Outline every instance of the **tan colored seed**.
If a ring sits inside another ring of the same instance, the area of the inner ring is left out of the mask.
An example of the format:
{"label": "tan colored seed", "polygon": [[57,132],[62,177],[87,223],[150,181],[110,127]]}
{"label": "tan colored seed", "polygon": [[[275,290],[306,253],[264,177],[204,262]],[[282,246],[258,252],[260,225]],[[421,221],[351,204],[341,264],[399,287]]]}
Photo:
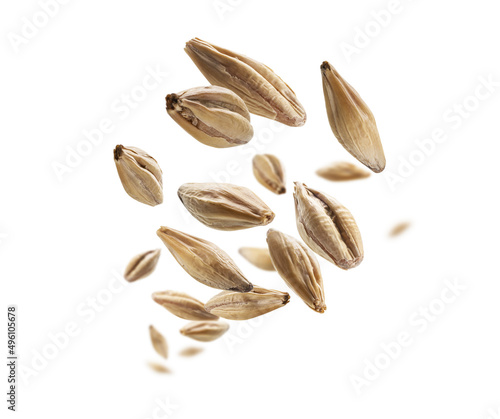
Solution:
{"label": "tan colored seed", "polygon": [[230,231],[244,229],[259,226],[267,225],[274,219],[275,215],[265,203],[253,192],[247,188],[227,183],[186,183],[181,186],[178,191],[178,196],[186,208],[194,217],[205,225],[214,229]]}
{"label": "tan colored seed", "polygon": [[224,251],[214,244],[207,241],[167,227],[161,227],[157,232],[157,234],[178,262],[188,274],[198,281],[210,287],[225,290],[233,290],[241,292],[247,292],[252,290],[253,286],[246,278],[234,262]]}
{"label": "tan colored seed", "polygon": [[124,278],[129,282],[133,282],[146,277],[150,275],[155,269],[157,265],[161,252],[160,248],[155,250],[148,251],[134,257],[129,263],[126,268],[124,274]]}
{"label": "tan colored seed", "polygon": [[401,234],[409,228],[411,224],[410,222],[401,222],[393,227],[389,234],[390,237],[395,237]]}
{"label": "tan colored seed", "polygon": [[328,118],[333,133],[344,148],[357,159],[376,173],[383,171],[386,164],[384,152],[374,117],[371,111],[353,87],[349,85],[331,65],[325,61],[321,66],[324,94]]}
{"label": "tan colored seed", "polygon": [[206,310],[223,318],[231,320],[247,320],[270,312],[286,305],[289,301],[290,297],[288,293],[263,288],[254,286],[253,290],[247,293],[239,293],[232,291],[223,291],[209,300],[205,305]]}
{"label": "tan colored seed", "polygon": [[208,43],[195,37],[187,42],[185,50],[198,68],[211,84],[225,87],[233,91],[244,100],[250,112],[268,118],[278,121],[290,126],[303,126],[306,120],[306,113],[292,89],[268,67],[250,58]]}
{"label": "tan colored seed", "polygon": [[280,161],[276,156],[269,154],[258,154],[253,159],[253,172],[259,183],[275,194],[282,194],[286,193],[285,174],[283,167]]}
{"label": "tan colored seed", "polygon": [[266,248],[243,247],[239,249],[239,253],[248,261],[258,268],[269,271],[274,271],[275,269],[273,265],[269,254],[269,250]]}
{"label": "tan colored seed", "polygon": [[325,179],[332,181],[348,181],[361,179],[366,178],[370,176],[370,172],[360,168],[352,163],[346,162],[336,162],[324,167],[317,170],[316,173],[319,176]]}
{"label": "tan colored seed", "polygon": [[151,206],[155,206],[163,202],[162,175],[161,169],[155,159],[139,148],[133,147],[125,147],[118,144],[114,150],[114,159],[118,174],[124,188],[128,195],[140,202]]}
{"label": "tan colored seed", "polygon": [[205,310],[204,304],[200,301],[184,293],[175,291],[162,291],[153,293],[152,297],[154,301],[162,306],[176,316],[186,320],[217,320],[218,316],[211,314]]}
{"label": "tan colored seed", "polygon": [[253,138],[253,129],[250,123],[250,115],[246,106],[242,99],[230,90],[220,86],[208,86],[189,89],[176,94],[169,94],[166,98],[166,108],[169,115],[187,132],[203,144],[217,148],[224,148],[247,144]]}
{"label": "tan colored seed", "polygon": [[356,267],[362,262],[364,254],[361,236],[357,225],[350,211],[333,198],[323,193],[308,187],[302,183],[296,181],[294,195],[297,227],[300,235],[305,242],[313,251],[339,267],[346,270]]}
{"label": "tan colored seed", "polygon": [[323,313],[326,309],[323,282],[319,264],[313,252],[300,242],[291,236],[285,234],[271,228],[267,234],[267,240],[272,260],[277,271],[287,284],[310,308],[319,313]]}
{"label": "tan colored seed", "polygon": [[185,348],[179,352],[179,355],[185,357],[190,357],[195,356],[201,353],[205,349],[198,347],[189,347]]}
{"label": "tan colored seed", "polygon": [[159,332],[157,330],[154,326],[150,325],[149,328],[151,341],[154,349],[159,355],[166,359],[168,356],[168,346],[166,340],[163,335]]}
{"label": "tan colored seed", "polygon": [[171,370],[165,366],[157,362],[149,362],[148,364],[151,369],[156,372],[160,373],[167,374],[171,373]]}
{"label": "tan colored seed", "polygon": [[183,335],[191,338],[198,341],[207,342],[215,340],[223,335],[229,329],[229,325],[227,323],[220,321],[196,321],[189,323],[180,329],[180,333]]}

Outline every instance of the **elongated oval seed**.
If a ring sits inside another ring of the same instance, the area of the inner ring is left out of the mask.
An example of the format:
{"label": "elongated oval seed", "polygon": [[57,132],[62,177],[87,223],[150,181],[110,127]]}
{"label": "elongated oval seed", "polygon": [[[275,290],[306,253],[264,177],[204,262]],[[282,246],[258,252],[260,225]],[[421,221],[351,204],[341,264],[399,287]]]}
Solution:
{"label": "elongated oval seed", "polygon": [[286,193],[285,178],[285,173],[282,165],[280,161],[276,156],[269,154],[258,154],[253,159],[253,172],[259,183],[275,194],[282,194]]}
{"label": "elongated oval seed", "polygon": [[207,342],[215,340],[223,335],[229,329],[229,325],[227,323],[220,321],[196,321],[189,323],[180,329],[180,333],[183,335],[191,338],[198,341]]}
{"label": "elongated oval seed", "polygon": [[178,196],[188,211],[199,221],[205,225],[214,229],[231,231],[266,225],[270,223],[274,219],[275,215],[270,209],[257,195],[247,188],[227,183],[186,183],[181,186],[178,191]]}
{"label": "elongated oval seed", "polygon": [[243,247],[239,249],[239,253],[248,261],[258,268],[269,271],[274,271],[275,269],[272,263],[272,261],[267,248]]}
{"label": "elongated oval seed", "polygon": [[215,296],[208,301],[205,306],[206,310],[211,313],[230,320],[247,320],[270,312],[286,305],[289,301],[290,297],[288,293],[263,288],[254,286],[253,290],[247,293],[239,293],[232,291],[224,291]]}
{"label": "elongated oval seed", "polygon": [[137,201],[151,206],[155,206],[163,202],[162,175],[161,169],[155,159],[139,148],[133,147],[125,147],[118,144],[114,150],[114,159],[118,174],[126,193]]}
{"label": "elongated oval seed", "polygon": [[390,238],[391,237],[395,237],[401,234],[409,228],[411,224],[410,222],[401,222],[394,226],[389,233]]}
{"label": "elongated oval seed", "polygon": [[327,180],[332,181],[348,181],[361,179],[366,178],[370,176],[370,172],[360,168],[352,163],[346,162],[336,162],[329,165],[319,169],[316,172],[317,175]]}
{"label": "elongated oval seed", "polygon": [[152,325],[150,325],[149,328],[150,336],[153,347],[158,354],[164,358],[168,358],[168,348],[166,340],[162,334],[156,330],[156,328]]}
{"label": "elongated oval seed", "polygon": [[155,269],[157,265],[161,252],[160,248],[155,250],[148,251],[134,257],[129,263],[126,268],[124,274],[124,278],[129,282],[133,282],[146,277],[150,275]]}
{"label": "elongated oval seed", "polygon": [[157,232],[157,234],[178,262],[188,274],[201,283],[213,288],[225,290],[233,290],[241,292],[247,292],[252,290],[253,286],[246,278],[230,257],[221,249],[213,243],[207,241],[167,227],[161,227]]}
{"label": "elongated oval seed", "polygon": [[333,133],[344,148],[357,159],[376,173],[383,171],[386,164],[384,152],[374,117],[371,111],[353,87],[349,85],[331,65],[325,61],[321,66],[324,94],[328,118]]}
{"label": "elongated oval seed", "polygon": [[203,144],[217,148],[224,148],[247,144],[253,138],[253,129],[250,123],[250,115],[244,101],[229,89],[217,86],[208,86],[189,89],[176,94],[169,94],[166,98],[166,108],[169,115],[188,133]]}
{"label": "elongated oval seed", "polygon": [[297,227],[300,235],[305,242],[313,251],[339,267],[346,270],[356,267],[362,262],[364,255],[362,239],[357,225],[350,211],[333,198],[323,193],[308,187],[302,183],[296,181],[294,195]]}
{"label": "elongated oval seed", "polygon": [[268,118],[272,119],[290,126],[303,126],[306,120],[306,113],[292,89],[268,67],[259,62],[247,57],[195,38],[187,42],[185,50],[198,68],[211,84],[225,87],[233,91],[244,100],[250,112]]}
{"label": "elongated oval seed", "polygon": [[160,363],[156,362],[148,362],[148,366],[154,371],[158,373],[161,373],[166,374],[171,373],[171,370],[164,365]]}
{"label": "elongated oval seed", "polygon": [[287,284],[310,308],[319,313],[323,313],[326,309],[323,282],[319,264],[313,253],[304,245],[293,237],[273,229],[270,229],[267,234],[267,240],[272,260],[277,271]]}
{"label": "elongated oval seed", "polygon": [[201,353],[205,349],[198,347],[187,347],[185,348],[179,352],[179,355],[185,357],[190,357],[195,356]]}
{"label": "elongated oval seed", "polygon": [[169,291],[153,292],[152,297],[154,301],[162,306],[176,316],[186,320],[217,320],[219,317],[206,311],[203,303],[183,292]]}

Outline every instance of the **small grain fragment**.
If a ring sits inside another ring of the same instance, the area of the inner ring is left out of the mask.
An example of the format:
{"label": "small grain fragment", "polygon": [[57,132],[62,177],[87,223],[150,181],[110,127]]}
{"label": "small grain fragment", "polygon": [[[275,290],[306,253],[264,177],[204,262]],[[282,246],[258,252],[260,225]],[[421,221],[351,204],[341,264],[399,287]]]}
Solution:
{"label": "small grain fragment", "polygon": [[168,346],[165,337],[152,325],[150,325],[149,328],[151,341],[154,349],[159,355],[166,359],[168,356]]}
{"label": "small grain fragment", "polygon": [[411,223],[409,222],[401,222],[394,226],[392,230],[389,232],[389,236],[392,237],[394,237],[398,236],[404,232],[410,227]]}
{"label": "small grain fragment", "polygon": [[336,162],[329,165],[319,169],[316,172],[317,175],[327,180],[332,181],[346,181],[357,180],[366,178],[370,176],[370,172],[360,168],[352,163],[346,162]]}
{"label": "small grain fragment", "polygon": [[286,193],[285,176],[285,172],[281,162],[276,156],[269,154],[258,154],[253,159],[253,172],[258,182],[272,192],[279,195]]}
{"label": "small grain fragment", "polygon": [[274,271],[275,269],[272,263],[268,248],[245,247],[239,248],[239,253],[249,262],[255,266],[261,269],[269,271]]}
{"label": "small grain fragment", "polygon": [[158,373],[169,374],[172,372],[170,369],[163,365],[157,362],[151,362],[153,361],[149,362],[148,363],[149,367],[154,371]]}
{"label": "small grain fragment", "polygon": [[201,342],[209,342],[215,340],[223,335],[229,328],[229,324],[221,321],[195,321],[189,323],[180,329],[180,333],[185,336]]}
{"label": "small grain fragment", "polygon": [[124,278],[129,282],[133,282],[144,278],[150,275],[155,269],[157,265],[161,252],[160,248],[155,250],[148,251],[134,257],[129,263],[126,268],[124,274]]}
{"label": "small grain fragment", "polygon": [[189,347],[185,348],[179,352],[179,355],[185,357],[192,357],[197,355],[204,351],[204,348],[196,347]]}

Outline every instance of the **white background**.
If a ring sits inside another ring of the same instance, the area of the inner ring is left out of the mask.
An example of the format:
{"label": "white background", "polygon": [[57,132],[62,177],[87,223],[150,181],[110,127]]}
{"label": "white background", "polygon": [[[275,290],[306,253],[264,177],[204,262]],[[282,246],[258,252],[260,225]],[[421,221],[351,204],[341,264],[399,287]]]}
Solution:
{"label": "white background", "polygon": [[[382,29],[372,13],[388,9],[388,1],[162,1],[73,1],[61,6],[45,24],[20,45],[23,28],[42,8],[37,1],[2,2],[0,17],[3,40],[1,50],[0,278],[2,311],[13,302],[19,309],[18,349],[20,354],[18,417],[85,418],[217,417],[222,418],[286,417],[493,418],[500,407],[498,234],[498,179],[500,80],[498,1],[403,0]],[[238,232],[212,231],[185,213],[175,193],[181,183],[214,181],[214,172],[219,178],[252,188],[277,214],[272,226],[296,237],[291,182],[298,180],[333,195],[353,212],[363,236],[366,260],[357,268],[346,273],[321,259],[328,309],[322,316],[309,309],[292,293],[292,303],[255,323],[233,323],[227,337],[203,346],[178,334],[184,322],[151,301],[151,292],[167,289],[181,290],[205,301],[217,292],[196,282],[183,271],[156,236],[157,227],[167,225],[213,241],[230,254],[252,282],[265,287],[288,290],[278,275],[254,268],[236,253],[240,246],[264,246],[267,226]],[[208,83],[183,51],[185,41],[196,36],[266,63],[292,87],[309,114],[304,128],[288,128],[252,115],[256,137],[245,147],[221,150],[203,146],[187,134],[165,114],[165,94]],[[334,160],[354,161],[333,136],[326,117],[319,66],[326,59],[358,90],[376,117],[387,158],[386,172],[355,183],[330,183],[315,176],[315,169]],[[116,143],[140,147],[156,158],[164,171],[164,204],[153,209],[128,198],[119,181],[111,154]],[[85,307],[90,297],[103,296],[115,271],[121,273],[132,255],[155,248],[163,248],[155,275],[123,288],[98,312]],[[288,194],[277,197],[258,184],[251,173],[251,157],[255,152],[277,154],[287,168]],[[364,377],[365,362],[374,362],[387,344],[406,331],[413,342],[358,394],[352,376]],[[432,303],[453,278],[466,287],[423,332],[409,321],[419,309]],[[54,167],[85,142],[84,131],[96,129],[104,118],[114,127],[78,164],[58,178]],[[413,172],[392,188],[387,173],[398,175],[402,160],[418,155],[416,141],[429,138],[439,128],[448,136],[415,166]],[[159,374],[148,368],[148,361],[161,361],[149,343],[148,326],[153,323],[169,340],[171,374]],[[116,102],[140,87],[150,68],[169,73],[126,113]],[[51,347],[51,334],[59,336],[70,323],[79,331],[41,368],[39,354]],[[497,81],[487,98],[473,99],[481,78]],[[395,239],[388,238],[388,231],[400,221],[412,221],[411,229]],[[179,351],[194,344],[206,349],[194,358],[179,357]],[[465,101],[472,112],[451,122],[450,112]],[[167,413],[157,411],[159,400],[171,403]],[[368,26],[371,34],[361,46],[359,34]],[[228,163],[239,172],[223,179]],[[345,54],[346,43],[358,48],[355,54]],[[7,353],[4,337],[0,354]],[[6,370],[1,393],[6,393]]]}

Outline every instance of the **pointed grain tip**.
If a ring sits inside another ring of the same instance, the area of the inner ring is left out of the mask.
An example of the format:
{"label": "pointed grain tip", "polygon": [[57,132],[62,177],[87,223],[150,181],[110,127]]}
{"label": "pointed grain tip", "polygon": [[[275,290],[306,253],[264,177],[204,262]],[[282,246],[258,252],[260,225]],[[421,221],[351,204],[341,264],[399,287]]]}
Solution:
{"label": "pointed grain tip", "polygon": [[176,104],[178,100],[178,96],[177,95],[172,93],[173,94],[168,94],[166,97],[166,109],[174,109],[174,105]]}
{"label": "pointed grain tip", "polygon": [[385,168],[385,163],[384,165],[380,165],[372,166],[368,167],[375,173],[381,173]]}
{"label": "pointed grain tip", "polygon": [[327,308],[326,305],[318,305],[320,306],[315,306],[315,309],[314,310],[319,313],[321,313],[321,314],[325,312]]}
{"label": "pointed grain tip", "polygon": [[168,233],[168,229],[169,228],[161,226],[156,232],[157,236],[161,238],[162,238],[163,235],[167,235]]}
{"label": "pointed grain tip", "polygon": [[114,150],[114,158],[117,162],[123,153],[123,146],[121,145],[117,145]]}
{"label": "pointed grain tip", "polygon": [[331,69],[331,65],[328,63],[330,62],[324,61],[321,65],[320,67],[322,71],[330,70]]}
{"label": "pointed grain tip", "polygon": [[250,283],[245,286],[246,287],[241,287],[241,292],[246,293],[252,291],[254,287],[253,284]]}

